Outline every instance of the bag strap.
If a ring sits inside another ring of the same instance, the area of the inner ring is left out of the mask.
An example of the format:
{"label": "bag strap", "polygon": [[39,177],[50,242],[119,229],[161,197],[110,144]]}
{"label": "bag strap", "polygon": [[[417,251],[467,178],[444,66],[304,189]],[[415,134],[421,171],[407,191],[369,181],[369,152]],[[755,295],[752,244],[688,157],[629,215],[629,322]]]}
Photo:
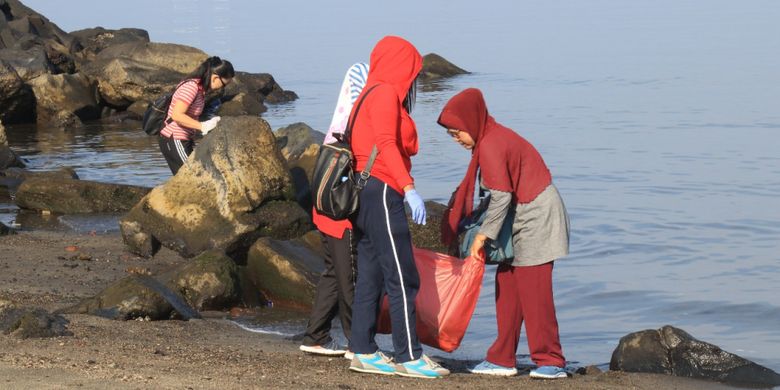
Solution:
{"label": "bag strap", "polygon": [[352,128],[357,117],[363,102],[373,89],[377,87],[380,84],[376,84],[367,90],[366,93],[362,95],[360,100],[357,104],[354,115],[351,117],[343,134],[344,136],[343,138],[345,143],[350,144],[351,142],[351,138]]}
{"label": "bag strap", "polygon": [[[370,172],[378,154],[378,148],[374,145],[368,161],[366,165],[360,174],[356,184],[358,189],[364,188],[370,176]],[[355,109],[355,113],[350,119],[344,133],[344,142],[351,143],[351,136],[352,128],[361,108],[363,102],[370,92],[380,84],[376,84],[367,90],[365,94],[363,94]]]}

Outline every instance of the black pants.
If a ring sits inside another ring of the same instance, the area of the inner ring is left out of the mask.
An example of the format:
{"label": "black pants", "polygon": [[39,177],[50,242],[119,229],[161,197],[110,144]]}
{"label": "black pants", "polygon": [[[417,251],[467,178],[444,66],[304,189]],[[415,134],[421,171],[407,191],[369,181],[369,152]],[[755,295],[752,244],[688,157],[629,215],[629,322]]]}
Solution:
{"label": "black pants", "polygon": [[160,135],[158,142],[162,153],[165,158],[168,165],[174,175],[175,175],[184,164],[194,148],[194,141],[190,140],[177,140]]}
{"label": "black pants", "polygon": [[314,304],[302,344],[310,346],[326,344],[332,340],[330,335],[331,323],[338,313],[346,339],[351,340],[352,307],[353,301],[356,270],[356,243],[352,229],[345,229],[342,238],[336,238],[322,233],[322,238],[325,251],[325,269],[319,280]]}
{"label": "black pants", "polygon": [[380,180],[372,177],[360,195],[360,207],[355,225],[360,237],[358,244],[358,274],[353,307],[352,349],[354,353],[367,354],[376,352],[378,347],[375,341],[377,313],[380,307],[380,300],[386,290],[389,300],[395,361],[401,363],[421,358],[422,350],[416,331],[416,317],[415,300],[420,284],[418,272],[414,261],[410,231],[405,212],[403,196]]}

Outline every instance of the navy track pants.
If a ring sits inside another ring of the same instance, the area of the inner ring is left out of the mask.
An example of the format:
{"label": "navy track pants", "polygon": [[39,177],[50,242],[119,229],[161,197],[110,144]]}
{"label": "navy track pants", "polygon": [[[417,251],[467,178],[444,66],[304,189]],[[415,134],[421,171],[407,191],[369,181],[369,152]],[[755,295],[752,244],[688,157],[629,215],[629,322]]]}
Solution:
{"label": "navy track pants", "polygon": [[419,275],[414,261],[410,231],[405,212],[403,196],[382,181],[372,177],[360,194],[360,207],[356,221],[359,239],[357,250],[358,254],[358,274],[353,305],[352,340],[353,353],[368,354],[378,351],[378,347],[375,341],[376,321],[383,293],[386,292],[389,298],[395,362],[400,363],[418,359],[422,356],[422,349],[416,333],[416,319],[415,300],[419,287]]}

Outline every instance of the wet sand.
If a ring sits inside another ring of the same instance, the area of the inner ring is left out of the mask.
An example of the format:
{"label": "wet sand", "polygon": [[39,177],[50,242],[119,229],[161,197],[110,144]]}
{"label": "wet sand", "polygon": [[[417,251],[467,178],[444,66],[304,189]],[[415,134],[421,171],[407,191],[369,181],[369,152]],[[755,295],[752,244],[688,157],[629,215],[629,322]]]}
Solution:
{"label": "wet sand", "polygon": [[[248,332],[227,320],[222,313],[206,313],[204,320],[182,321],[115,321],[87,315],[66,315],[73,336],[45,339],[19,340],[0,334],[0,389],[52,389],[56,388],[115,389],[229,389],[324,388],[357,389],[423,388],[428,389],[486,389],[509,388],[550,389],[725,389],[730,387],[714,383],[660,375],[609,372],[592,375],[573,375],[570,379],[551,381],[530,380],[526,375],[507,378],[477,376],[465,372],[466,362],[446,360],[442,362],[455,373],[445,379],[429,380],[350,373],[347,359],[306,355],[297,350],[298,344],[280,337]],[[164,249],[153,259],[143,259],[125,252],[120,235],[77,235],[69,233],[35,231],[0,237],[0,300],[9,300],[20,306],[60,309],[92,295],[131,272],[141,270],[157,274],[187,261],[173,252]]]}

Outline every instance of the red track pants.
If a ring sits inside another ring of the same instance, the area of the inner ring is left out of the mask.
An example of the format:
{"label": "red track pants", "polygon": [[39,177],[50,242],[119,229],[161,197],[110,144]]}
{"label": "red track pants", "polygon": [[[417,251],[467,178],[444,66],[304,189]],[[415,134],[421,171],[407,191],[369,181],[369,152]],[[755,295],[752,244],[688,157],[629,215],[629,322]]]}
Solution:
{"label": "red track pants", "polygon": [[537,266],[519,267],[503,264],[499,266],[496,275],[495,299],[498,330],[498,337],[488,351],[486,359],[491,363],[506,367],[516,367],[516,353],[520,337],[522,324],[525,321],[530,357],[539,366],[553,366],[564,367],[565,361],[559,339],[558,327],[553,298],[552,283],[553,261]]}

